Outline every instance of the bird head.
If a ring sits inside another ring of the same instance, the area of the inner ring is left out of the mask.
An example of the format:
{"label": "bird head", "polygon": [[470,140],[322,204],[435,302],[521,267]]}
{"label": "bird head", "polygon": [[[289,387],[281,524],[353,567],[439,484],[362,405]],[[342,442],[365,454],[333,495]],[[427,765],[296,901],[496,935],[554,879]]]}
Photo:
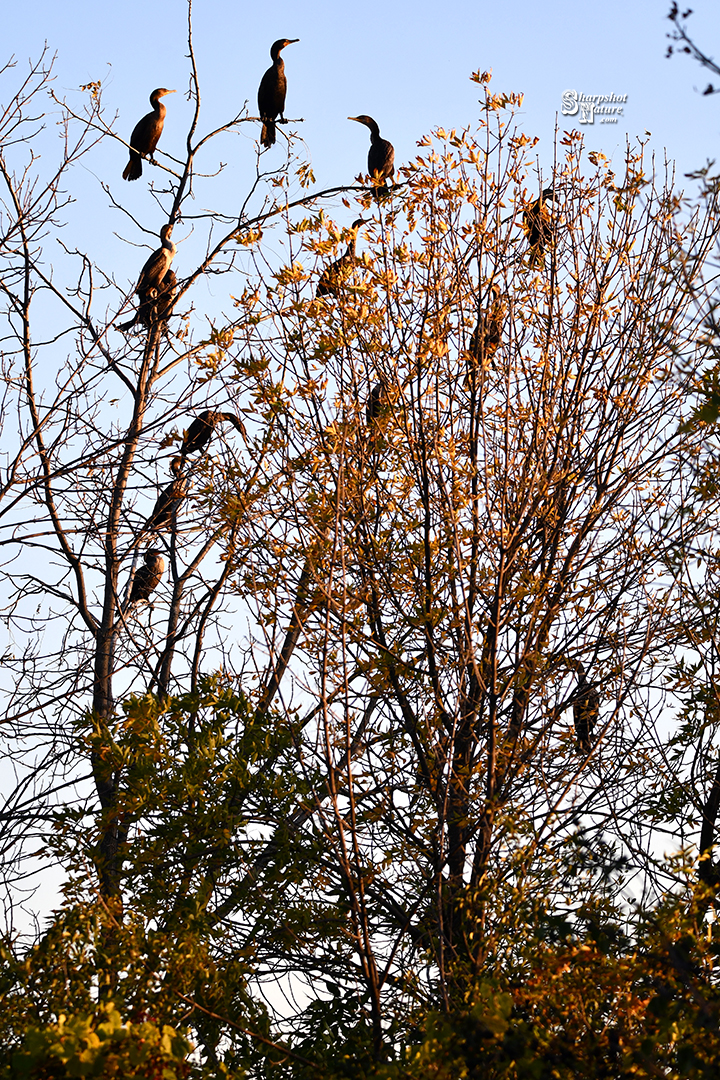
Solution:
{"label": "bird head", "polygon": [[150,568],[162,573],[165,564],[163,556],[160,550],[156,548],[148,548],[144,555],[144,561]]}
{"label": "bird head", "polygon": [[156,88],[150,96],[151,103],[155,103],[158,99],[162,97],[176,92],[174,89],[172,90],[165,88]]}
{"label": "bird head", "polygon": [[170,252],[170,259],[174,258],[177,248],[171,239],[171,235],[173,230],[174,224],[173,222],[168,222],[161,228],[160,232],[161,246],[165,249]]}
{"label": "bird head", "polygon": [[542,193],[541,198],[545,200],[549,199],[555,201],[555,197],[554,188],[550,187],[543,190]]}
{"label": "bird head", "polygon": [[360,114],[362,115],[348,117],[349,120],[353,120],[371,128],[374,126],[377,127],[376,123],[372,118],[364,114]]}
{"label": "bird head", "polygon": [[183,459],[181,456],[177,456],[172,459],[170,466],[170,470],[175,476],[179,475],[182,469],[183,465]]}
{"label": "bird head", "polygon": [[272,60],[276,59],[279,54],[287,45],[299,42],[301,39],[278,39],[273,44],[270,51]]}
{"label": "bird head", "polygon": [[358,228],[365,223],[364,219],[360,218],[355,220],[352,224],[351,229],[354,230],[360,229]]}

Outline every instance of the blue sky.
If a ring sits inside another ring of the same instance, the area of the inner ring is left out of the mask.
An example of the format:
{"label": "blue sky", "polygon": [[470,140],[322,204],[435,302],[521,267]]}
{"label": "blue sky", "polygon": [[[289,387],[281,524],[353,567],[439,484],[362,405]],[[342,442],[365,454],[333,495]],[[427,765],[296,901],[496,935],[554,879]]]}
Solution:
{"label": "blue sky", "polygon": [[[526,95],[519,119],[527,134],[541,137],[537,152],[545,172],[552,162],[552,138],[563,91],[628,94],[628,101],[619,125],[585,125],[586,145],[611,157],[623,152],[626,137],[652,132],[651,147],[677,161],[678,177],[716,155],[720,130],[720,97],[702,97],[708,76],[686,56],[666,60],[669,0],[605,0],[596,4],[554,0],[543,3],[452,0],[436,3],[365,0],[359,5],[275,1],[272,5],[246,5],[219,0],[194,0],[194,27],[203,98],[202,132],[230,118],[247,99],[254,114],[257,85],[269,61],[269,46],[277,36],[299,37],[301,41],[285,50],[289,85],[287,115],[306,119],[298,128],[304,138],[320,187],[349,182],[366,164],[368,132],[345,118],[366,111],[379,121],[382,134],[394,143],[399,164],[415,155],[417,140],[434,126],[461,127],[477,118],[479,89],[468,78],[473,69],[493,69],[493,90],[522,91]],[[37,57],[45,40],[58,54],[55,91],[80,105],[79,85],[100,78],[108,114],[119,113],[118,132],[126,138],[147,107],[148,92],[160,84],[179,91],[168,100],[168,117],[161,147],[181,156],[190,108],[182,93],[188,86],[185,0],[99,4],[85,0],[30,0],[4,13],[4,54],[14,53],[21,67],[29,56]],[[98,247],[105,236],[121,272],[125,261],[111,234],[116,229],[133,238],[115,210],[111,213],[99,183],[109,180],[114,196],[153,230],[159,213],[148,192],[146,177],[130,186],[119,179],[127,157],[119,144],[107,143],[86,160],[73,190],[79,199],[78,222],[89,245]],[[256,128],[245,124],[239,135],[226,138],[205,162],[209,172],[220,159],[228,165],[223,180],[198,191],[198,200],[235,212],[254,169]],[[720,57],[720,7],[715,0],[699,0],[691,25],[699,43]],[[128,276],[132,281],[139,255],[128,249]],[[578,118],[559,117],[561,128],[579,127]]]}
{"label": "blue sky", "polygon": [[[460,0],[428,4],[398,0],[366,0],[360,5],[276,1],[266,5],[246,5],[218,0],[195,0],[194,15],[197,51],[210,122],[232,111],[247,98],[253,104],[258,82],[269,61],[269,45],[278,36],[301,37],[300,43],[287,50],[289,114],[307,118],[303,129],[317,170],[329,180],[342,179],[346,159],[353,168],[365,133],[345,122],[348,114],[371,112],[397,147],[401,159],[413,154],[416,139],[433,125],[458,126],[475,118],[477,93],[467,77],[472,70],[493,68],[495,89],[525,92],[524,113],[528,132],[550,138],[564,88],[589,93],[627,93],[626,127],[592,132],[605,152],[624,139],[624,131],[641,134],[646,128],[686,169],[714,150],[720,125],[720,98],[704,99],[692,88],[705,86],[706,76],[686,57],[664,60],[669,0],[604,0],[595,4],[555,0],[506,4]],[[21,59],[37,54],[45,39],[59,55],[58,83],[69,91],[90,80],[103,79],[107,103],[119,109],[123,131],[144,111],[148,92],[156,85],[187,87],[184,0],[129,1],[116,5],[77,0],[29,0],[4,15],[4,49]],[[720,50],[720,6],[712,0],[700,0],[690,24],[707,51]]]}

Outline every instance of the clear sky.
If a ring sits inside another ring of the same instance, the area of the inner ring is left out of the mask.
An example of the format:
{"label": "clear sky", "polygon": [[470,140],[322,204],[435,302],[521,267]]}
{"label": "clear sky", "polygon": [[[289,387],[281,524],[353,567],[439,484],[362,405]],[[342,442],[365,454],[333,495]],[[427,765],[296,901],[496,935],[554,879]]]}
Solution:
{"label": "clear sky", "polygon": [[[546,174],[552,162],[552,139],[563,91],[627,94],[625,114],[617,125],[580,125],[577,117],[559,117],[561,127],[585,130],[588,149],[602,150],[609,158],[621,154],[627,137],[652,132],[651,146],[677,160],[679,177],[717,154],[720,126],[720,97],[701,96],[709,76],[687,57],[666,58],[669,0],[554,0],[499,3],[495,0],[365,0],[360,4],[298,0],[249,5],[225,0],[194,0],[194,26],[203,97],[202,132],[232,117],[247,99],[254,114],[258,82],[268,64],[271,41],[282,36],[301,38],[286,50],[288,84],[287,116],[306,119],[298,128],[304,137],[319,186],[347,183],[366,166],[368,131],[345,118],[365,111],[378,120],[382,134],[395,144],[398,164],[415,155],[417,140],[434,126],[461,127],[478,116],[479,88],[468,80],[473,69],[493,69],[493,90],[525,92],[520,121],[527,134],[541,136],[537,152]],[[127,139],[136,121],[148,110],[148,93],[157,85],[179,91],[167,100],[168,112],[162,148],[180,157],[190,106],[182,93],[188,88],[185,0],[126,0],[121,4],[82,0],[28,0],[23,4],[7,5],[3,20],[3,50],[23,63],[38,55],[45,40],[58,54],[56,92],[80,105],[79,85],[100,78],[109,115],[119,112],[118,131]],[[83,175],[77,178],[81,225],[91,247],[106,237],[120,277],[124,269],[123,249],[113,247],[112,230],[128,233],[116,210],[110,213],[99,181],[110,181],[113,195],[156,233],[158,212],[148,192],[146,177],[130,186],[120,179],[127,155],[119,144],[108,143],[85,162]],[[228,166],[212,192],[199,188],[198,196],[235,213],[254,167],[256,126],[244,124],[239,135],[228,137],[205,163],[208,171],[221,159]],[[704,50],[720,55],[720,4],[715,0],[699,0],[690,26]],[[128,279],[133,281],[139,254],[128,248]]]}

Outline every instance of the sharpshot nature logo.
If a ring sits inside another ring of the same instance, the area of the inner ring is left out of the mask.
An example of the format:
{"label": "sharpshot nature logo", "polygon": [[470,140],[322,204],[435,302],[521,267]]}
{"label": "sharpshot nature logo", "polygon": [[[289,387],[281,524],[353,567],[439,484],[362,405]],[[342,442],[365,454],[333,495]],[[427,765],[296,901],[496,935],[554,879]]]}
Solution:
{"label": "sharpshot nature logo", "polygon": [[579,113],[579,124],[594,124],[596,115],[601,123],[618,123],[618,117],[624,115],[624,106],[627,102],[627,95],[607,94],[586,95],[573,90],[565,90],[562,95],[562,114],[568,116],[574,116]]}

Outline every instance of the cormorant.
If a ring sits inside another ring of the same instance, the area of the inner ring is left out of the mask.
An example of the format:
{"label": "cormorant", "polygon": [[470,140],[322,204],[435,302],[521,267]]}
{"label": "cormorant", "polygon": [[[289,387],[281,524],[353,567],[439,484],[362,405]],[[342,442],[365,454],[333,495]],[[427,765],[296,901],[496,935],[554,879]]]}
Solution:
{"label": "cormorant", "polygon": [[542,260],[545,249],[552,236],[553,226],[553,220],[546,207],[545,201],[556,199],[552,188],[545,188],[539,197],[523,214],[523,225],[530,249],[530,265]]}
{"label": "cormorant", "polygon": [[382,407],[386,394],[385,387],[383,382],[377,382],[372,388],[366,404],[366,423],[368,427],[372,427],[374,422],[381,414]]}
{"label": "cormorant", "polygon": [[180,453],[182,458],[189,454],[193,454],[203,450],[209,443],[218,423],[222,421],[230,422],[241,434],[245,434],[243,425],[237,416],[231,413],[207,410],[199,414],[193,421],[185,433]]}
{"label": "cormorant", "polygon": [[316,292],[317,297],[328,295],[337,296],[341,287],[350,276],[356,260],[355,250],[359,227],[364,223],[364,219],[360,218],[353,222],[351,229],[351,238],[345,254],[324,269],[319,280]]}
{"label": "cormorant", "polygon": [[573,716],[578,748],[585,754],[591,753],[592,745],[592,732],[599,714],[600,697],[597,687],[587,681],[585,671],[581,663],[576,660],[570,664],[578,674],[578,682],[577,689],[573,698]]}
{"label": "cormorant", "polygon": [[363,114],[349,119],[363,124],[370,129],[370,147],[368,155],[368,170],[371,180],[375,182],[374,193],[376,197],[385,187],[385,181],[388,177],[392,181],[394,170],[394,148],[390,142],[381,138],[377,122],[372,118]]}
{"label": "cormorant", "polygon": [[473,374],[477,369],[484,370],[496,351],[501,341],[503,325],[504,307],[500,299],[500,288],[496,285],[491,285],[489,291],[490,301],[487,307],[478,311],[478,319],[470,340],[467,358],[467,372],[465,380],[466,384],[470,382]]}
{"label": "cormorant", "polygon": [[166,111],[165,105],[159,102],[159,98],[176,91],[163,88],[159,88],[154,90],[150,96],[150,102],[153,107],[153,111],[145,115],[137,124],[133,130],[130,140],[130,159],[123,172],[123,179],[130,181],[138,179],[142,173],[142,156],[152,157],[162,133]]}
{"label": "cormorant", "polygon": [[160,230],[161,247],[155,250],[143,266],[135,291],[139,295],[143,292],[147,292],[151,289],[157,289],[165,277],[176,253],[177,248],[170,238],[173,228],[173,223],[166,223]]}
{"label": "cormorant", "polygon": [[284,120],[284,115],[287,86],[283,59],[280,55],[281,51],[289,44],[297,42],[301,39],[279,39],[273,43],[270,52],[273,63],[263,76],[258,91],[258,111],[263,124],[261,136],[262,146],[269,147],[275,143],[276,135],[275,118],[279,115]]}
{"label": "cormorant", "polygon": [[374,453],[378,450],[380,441],[384,432],[385,426],[380,420],[387,411],[388,391],[386,383],[381,380],[374,384],[366,401],[365,414],[366,423],[368,430],[368,441],[370,450]]}
{"label": "cormorant", "polygon": [[125,331],[140,321],[147,326],[157,319],[167,318],[173,305],[177,281],[174,273],[169,269],[177,249],[170,237],[173,227],[170,222],[161,227],[160,235],[162,246],[154,251],[143,266],[135,290],[139,300],[139,306],[134,318],[128,322],[120,325],[118,329]]}
{"label": "cormorant", "polygon": [[172,459],[171,468],[174,478],[163,490],[157,499],[153,510],[144,527],[143,531],[158,532],[171,527],[174,515],[187,491],[188,481],[182,474],[183,458],[179,456]]}
{"label": "cormorant", "polygon": [[133,604],[141,600],[148,600],[158,585],[165,567],[165,562],[159,550],[154,548],[150,548],[145,552],[144,559],[145,565],[139,568],[134,577],[129,597],[123,611],[128,611]]}

